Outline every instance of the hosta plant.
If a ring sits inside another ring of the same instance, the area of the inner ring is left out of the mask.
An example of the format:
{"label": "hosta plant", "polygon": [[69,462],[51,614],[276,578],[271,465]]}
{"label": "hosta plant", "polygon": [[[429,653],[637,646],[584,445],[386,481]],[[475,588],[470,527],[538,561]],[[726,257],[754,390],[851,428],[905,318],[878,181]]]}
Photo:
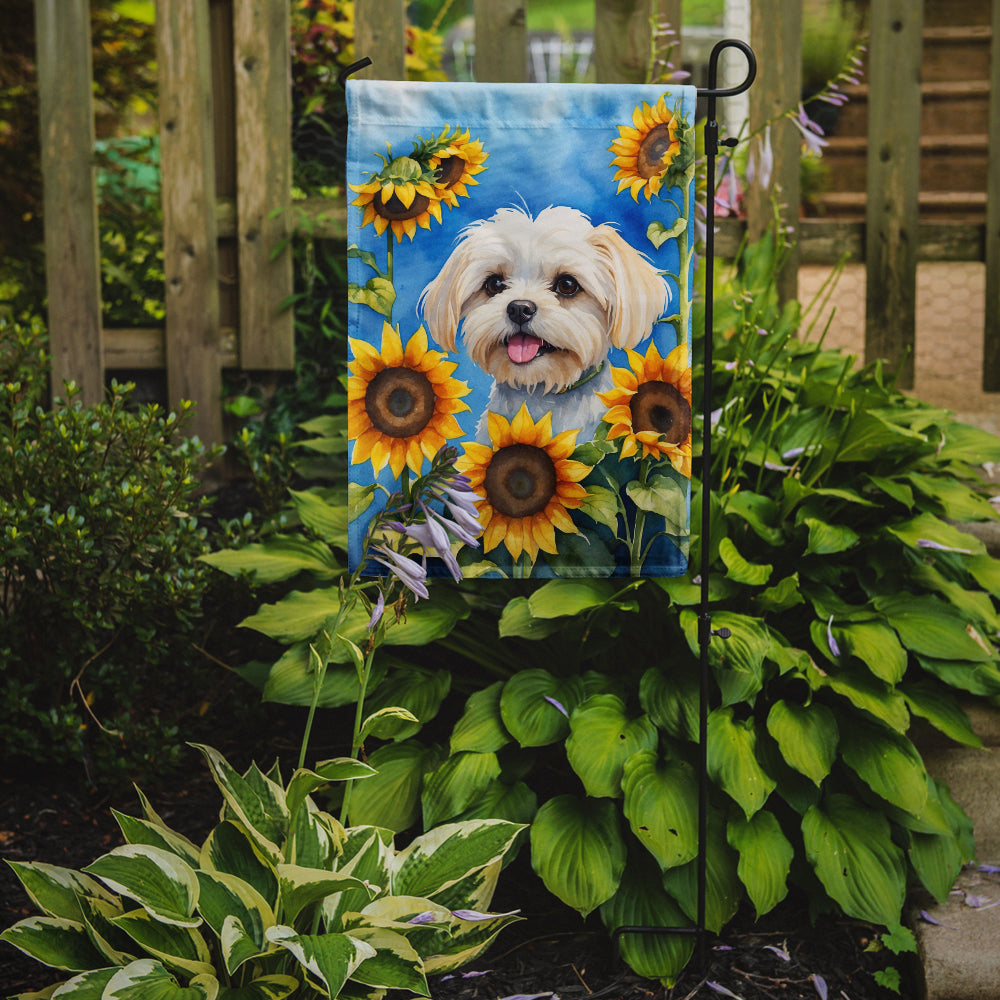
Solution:
{"label": "hosta plant", "polygon": [[224,802],[220,820],[200,846],[167,826],[141,794],[142,819],[115,813],[126,841],[79,872],[42,863],[10,863],[40,913],[8,928],[0,938],[67,976],[57,989],[30,995],[83,1000],[276,1000],[286,997],[381,998],[391,988],[429,997],[427,975],[454,969],[478,955],[517,914],[487,912],[502,862],[522,827],[500,820],[446,824],[397,850],[391,831],[373,826],[346,827],[317,807],[311,795],[330,782],[369,779],[374,770],[353,758],[340,758],[296,770],[286,785],[275,767],[265,774],[255,765],[241,775],[216,750],[201,746]]}

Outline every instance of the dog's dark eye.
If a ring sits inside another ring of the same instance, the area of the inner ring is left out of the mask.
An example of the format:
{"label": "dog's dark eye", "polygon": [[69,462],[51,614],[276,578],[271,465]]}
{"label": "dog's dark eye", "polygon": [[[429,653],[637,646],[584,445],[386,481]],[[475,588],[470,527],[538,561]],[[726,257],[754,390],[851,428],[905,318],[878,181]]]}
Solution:
{"label": "dog's dark eye", "polygon": [[494,273],[487,277],[482,287],[484,292],[491,297],[498,295],[506,289],[506,282],[502,275]]}
{"label": "dog's dark eye", "polygon": [[581,287],[579,283],[572,275],[566,274],[561,274],[555,280],[553,284],[553,289],[560,297],[571,297],[575,295],[580,291]]}

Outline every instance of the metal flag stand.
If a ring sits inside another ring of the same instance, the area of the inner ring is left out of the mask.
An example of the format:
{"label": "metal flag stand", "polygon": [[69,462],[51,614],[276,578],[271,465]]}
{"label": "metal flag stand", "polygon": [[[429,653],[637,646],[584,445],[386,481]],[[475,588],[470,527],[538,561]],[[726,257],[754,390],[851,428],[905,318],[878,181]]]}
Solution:
{"label": "metal flag stand", "polygon": [[[707,117],[704,134],[707,167],[706,224],[705,250],[706,258],[706,287],[704,325],[703,437],[702,458],[702,506],[700,592],[698,635],[700,653],[698,850],[697,865],[697,918],[695,927],[671,927],[636,925],[620,926],[612,934],[616,946],[623,934],[696,934],[699,966],[704,970],[706,962],[707,817],[708,813],[707,726],[709,691],[709,648],[712,637],[729,638],[729,629],[712,630],[709,606],[709,543],[711,513],[710,494],[707,483],[711,462],[712,334],[713,322],[714,248],[715,210],[714,206],[715,162],[721,145],[732,147],[739,141],[735,138],[719,139],[719,126],[715,116],[717,98],[735,96],[747,91],[754,81],[757,69],[756,58],[750,46],[741,40],[723,39],[715,45],[710,55],[708,67],[708,87],[697,91],[697,96],[707,100]],[[748,72],[743,82],[736,87],[717,88],[718,63],[721,53],[728,48],[735,48],[743,52],[748,64]],[[337,82],[344,88],[347,77],[373,63],[371,58],[365,57],[340,70]]]}
{"label": "metal flag stand", "polygon": [[[721,97],[735,96],[748,90],[756,76],[756,58],[750,46],[741,40],[723,39],[715,45],[710,55],[708,70],[708,88],[698,90],[696,95],[707,99],[707,114],[704,134],[707,172],[705,256],[706,260],[706,286],[704,324],[703,429],[702,466],[702,515],[698,636],[700,656],[699,735],[699,776],[697,884],[697,919],[694,927],[665,927],[646,925],[627,925],[616,928],[612,935],[616,945],[623,934],[694,934],[697,938],[698,963],[702,971],[706,966],[706,926],[708,778],[707,771],[707,727],[709,692],[709,647],[713,636],[724,639],[729,637],[730,631],[724,628],[712,630],[709,606],[710,536],[711,509],[708,479],[711,462],[711,427],[715,205],[715,160],[721,145],[732,147],[739,141],[735,138],[719,139],[719,127],[716,117],[716,100]],[[718,59],[725,48],[736,48],[744,53],[749,67],[746,77],[737,87],[717,88]]]}

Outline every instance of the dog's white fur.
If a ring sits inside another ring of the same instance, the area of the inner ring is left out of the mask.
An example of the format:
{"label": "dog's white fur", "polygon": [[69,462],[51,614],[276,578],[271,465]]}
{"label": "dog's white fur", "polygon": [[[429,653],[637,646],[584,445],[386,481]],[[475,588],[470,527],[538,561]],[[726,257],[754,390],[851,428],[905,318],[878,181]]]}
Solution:
{"label": "dog's white fur", "polygon": [[[550,206],[534,217],[520,208],[500,208],[492,217],[469,225],[438,275],[425,287],[418,304],[429,334],[444,350],[455,351],[460,328],[471,361],[495,379],[487,409],[511,419],[525,402],[534,421],[552,411],[554,433],[576,428],[579,443],[591,439],[605,409],[595,393],[612,388],[610,365],[604,363],[611,347],[634,348],[648,336],[669,302],[669,289],[661,273],[608,224],[594,226],[583,212],[564,206]],[[536,345],[541,338],[542,348],[507,349],[512,338]],[[484,414],[477,435],[480,441],[488,441]],[[573,389],[586,374],[597,371],[594,377]]]}

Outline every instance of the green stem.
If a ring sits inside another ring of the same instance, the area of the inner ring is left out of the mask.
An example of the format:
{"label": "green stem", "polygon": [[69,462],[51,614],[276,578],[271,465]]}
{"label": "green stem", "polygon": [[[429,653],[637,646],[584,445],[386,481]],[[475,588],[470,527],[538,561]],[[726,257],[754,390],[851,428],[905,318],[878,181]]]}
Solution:
{"label": "green stem", "polygon": [[[644,509],[637,507],[636,512],[633,533],[629,543],[630,557],[630,576],[635,577],[640,576],[643,558],[642,543],[646,514]],[[639,485],[643,487],[647,486],[651,461],[648,457],[641,460],[639,464]]]}
{"label": "green stem", "polygon": [[[391,226],[386,228],[387,246],[387,260],[386,277],[390,285],[394,286],[394,279],[393,275],[394,269],[394,247],[393,242],[394,234]],[[387,320],[390,326],[392,325],[392,316],[393,304],[390,304]]]}
{"label": "green stem", "polygon": [[[358,759],[363,744],[362,731],[364,719],[364,704],[376,646],[372,643],[366,655],[361,677],[359,681],[359,692],[356,707],[352,734],[351,757]],[[348,781],[345,786],[344,795],[341,808],[340,819],[341,824],[346,826],[348,821],[349,807],[353,782]]]}

